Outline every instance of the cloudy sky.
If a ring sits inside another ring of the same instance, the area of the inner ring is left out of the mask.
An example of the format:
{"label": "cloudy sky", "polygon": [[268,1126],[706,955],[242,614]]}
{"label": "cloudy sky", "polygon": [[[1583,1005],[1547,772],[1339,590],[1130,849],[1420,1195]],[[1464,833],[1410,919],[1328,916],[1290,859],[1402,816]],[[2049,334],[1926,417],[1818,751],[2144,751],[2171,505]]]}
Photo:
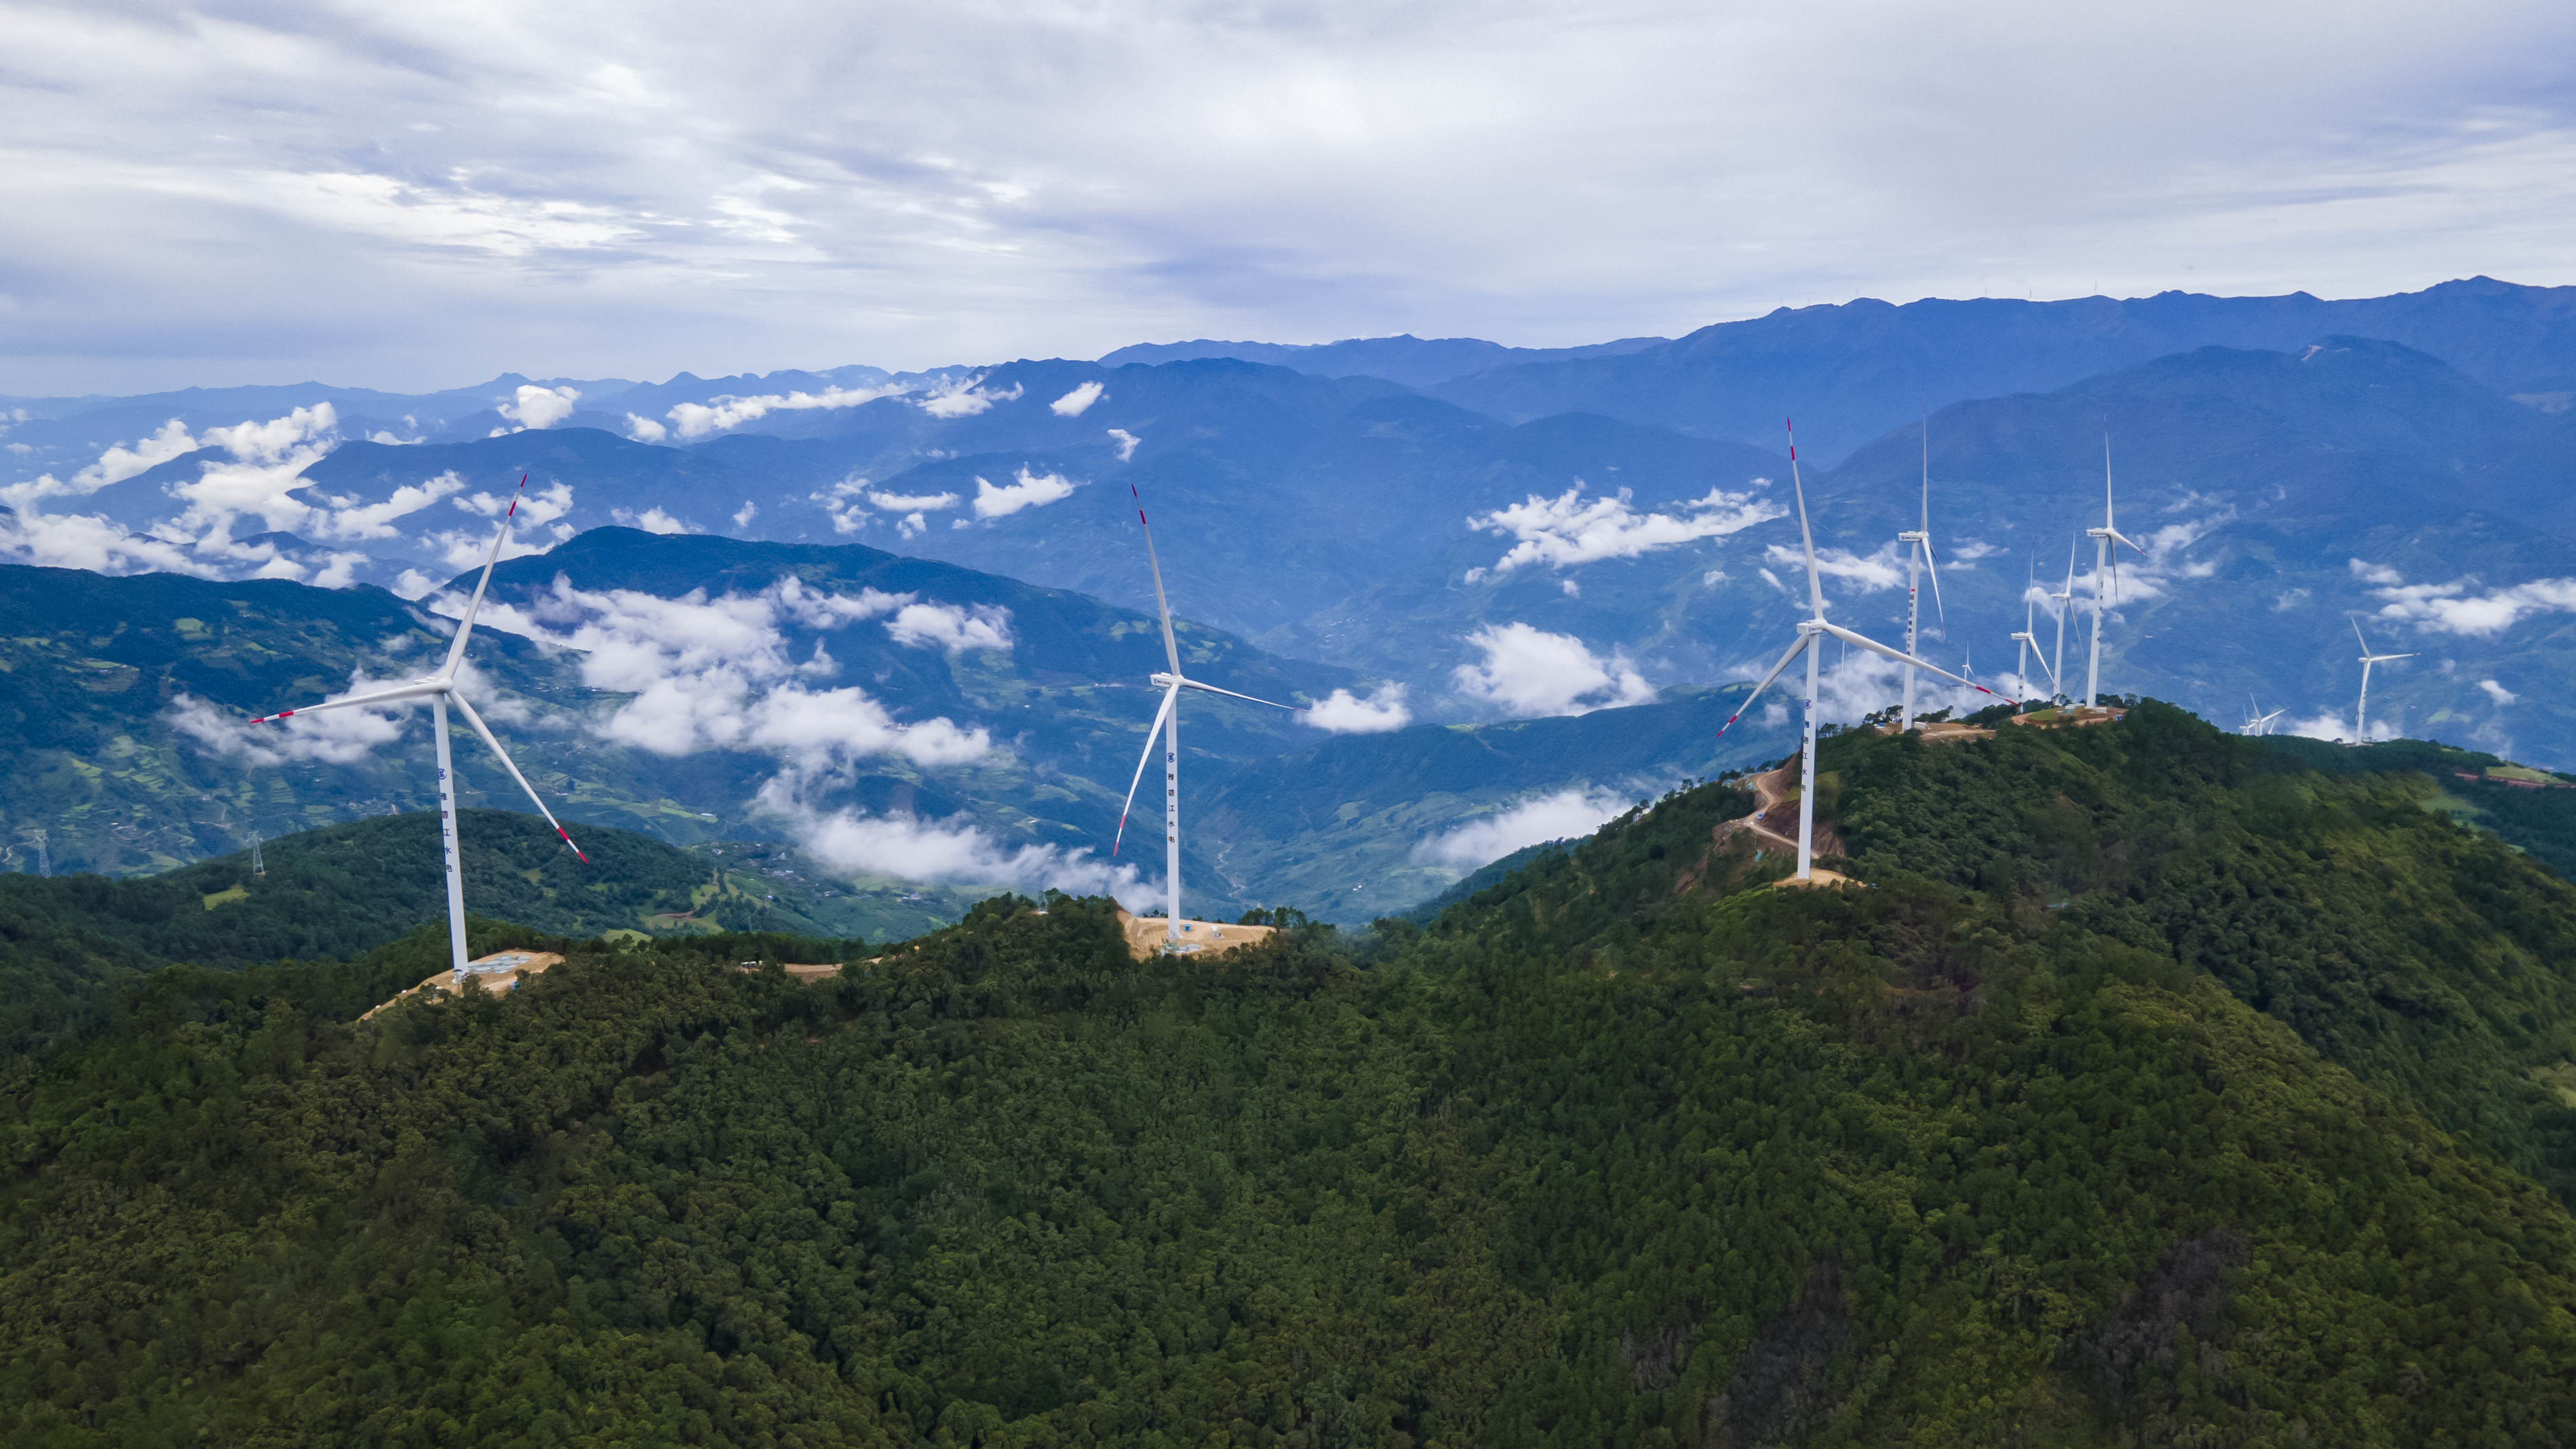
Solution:
{"label": "cloudy sky", "polygon": [[2535,3],[2140,6],[1236,0],[894,5],[450,4],[0,4],[0,391],[28,395],[318,379],[410,391],[475,383],[496,374],[656,377],[866,362],[894,368],[1100,352],[1133,341],[1215,336],[1301,342],[1406,331],[1548,346],[1654,333],[1851,296],[2144,294],[2163,289],[2373,295],[2481,272],[2527,283],[2576,283],[2576,7]]}

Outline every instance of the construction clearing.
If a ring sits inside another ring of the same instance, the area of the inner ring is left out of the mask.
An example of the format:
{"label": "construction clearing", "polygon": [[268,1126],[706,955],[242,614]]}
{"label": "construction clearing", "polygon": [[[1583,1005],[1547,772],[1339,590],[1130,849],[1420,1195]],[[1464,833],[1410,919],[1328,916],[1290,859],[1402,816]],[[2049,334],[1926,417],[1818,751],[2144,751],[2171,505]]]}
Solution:
{"label": "construction clearing", "polygon": [[437,991],[460,993],[470,988],[493,992],[514,991],[523,979],[541,974],[565,959],[560,953],[522,950],[504,950],[469,961],[463,970],[443,969],[360,1016],[362,1022],[404,1000]]}
{"label": "construction clearing", "polygon": [[1179,942],[1174,943],[1165,917],[1135,917],[1121,908],[1117,916],[1130,953],[1139,962],[1161,954],[1214,955],[1254,944],[1274,934],[1277,928],[1268,926],[1213,923],[1188,919],[1179,920]]}

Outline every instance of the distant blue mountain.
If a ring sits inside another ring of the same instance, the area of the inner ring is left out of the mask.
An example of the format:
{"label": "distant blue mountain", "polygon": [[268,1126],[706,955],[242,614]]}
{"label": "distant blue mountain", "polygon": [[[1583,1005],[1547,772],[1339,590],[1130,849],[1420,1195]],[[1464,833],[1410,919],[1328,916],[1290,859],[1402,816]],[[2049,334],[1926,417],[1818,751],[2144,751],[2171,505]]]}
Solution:
{"label": "distant blue mountain", "polygon": [[[2156,694],[2232,722],[2250,694],[2307,718],[2351,711],[2359,677],[2349,613],[2360,613],[2382,647],[2424,656],[2375,673],[2373,716],[2411,730],[2558,765],[2576,763],[2576,709],[2554,681],[2576,678],[2576,616],[2512,599],[2517,588],[2559,598],[2576,578],[2576,416],[2518,405],[2430,355],[2378,340],[2330,336],[2285,352],[2200,348],[2053,390],[1951,404],[1929,418],[1933,534],[1945,552],[1943,617],[1927,616],[1927,652],[1955,669],[1972,659],[1986,681],[2014,666],[2026,567],[2056,589],[2075,533],[2099,520],[2107,423],[2123,530],[2162,549],[2150,572],[2126,558],[2128,588],[2105,631],[2105,689]],[[1796,522],[1782,517],[1718,542],[1566,567],[1489,574],[1507,544],[1458,527],[1405,571],[1257,641],[1267,648],[1439,687],[1469,652],[1450,641],[1506,620],[1623,649],[1655,682],[1722,681],[1765,669],[1805,607],[1793,596]],[[1817,543],[1895,569],[1895,534],[1915,524],[1923,435],[1911,423],[1880,434],[1836,468],[1806,474]],[[1825,581],[1833,616],[1887,641],[1902,633],[1904,588],[1863,586],[1850,570]],[[2404,588],[2447,599],[2503,598],[2488,610],[2514,619],[2490,631],[2419,629],[2413,618],[2375,621]],[[2087,582],[2079,577],[2068,654],[2072,683],[2080,691]]]}
{"label": "distant blue mountain", "polygon": [[1715,324],[1672,341],[1613,356],[1505,363],[1433,386],[1436,396],[1510,421],[1580,410],[1705,436],[1776,445],[1785,417],[1796,417],[1807,453],[1822,461],[1834,461],[1927,406],[2052,388],[2206,345],[2285,351],[2334,333],[2393,341],[2444,360],[2469,378],[2501,393],[2564,389],[2576,371],[2576,287],[2526,287],[2481,277],[2382,298],[2329,301],[2307,295],[2231,298],[2172,292],[2130,301],[2100,297],[2048,302],[1929,299],[1899,306],[1876,300],[1779,310],[1758,319]]}
{"label": "distant blue mountain", "polygon": [[1568,348],[1519,348],[1471,338],[1421,339],[1402,333],[1392,337],[1353,339],[1323,344],[1295,344],[1202,340],[1161,344],[1136,344],[1114,350],[1098,360],[1103,367],[1222,358],[1280,366],[1324,377],[1373,376],[1420,387],[1505,364],[1620,355],[1663,344],[1667,338],[1639,337]]}

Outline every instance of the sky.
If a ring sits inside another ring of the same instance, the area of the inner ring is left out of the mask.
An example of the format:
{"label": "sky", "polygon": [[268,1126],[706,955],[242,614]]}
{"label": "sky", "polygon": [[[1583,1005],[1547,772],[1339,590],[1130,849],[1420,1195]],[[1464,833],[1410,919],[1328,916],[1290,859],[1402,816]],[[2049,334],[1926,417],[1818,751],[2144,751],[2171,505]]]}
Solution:
{"label": "sky", "polygon": [[1217,337],[1300,343],[1405,332],[1546,347],[1650,334],[1851,297],[2146,295],[2160,290],[2372,296],[2480,273],[2532,284],[2576,283],[2576,7],[2533,3],[2148,6],[1244,1],[898,5],[448,4],[84,4],[0,3],[0,393],[32,396],[307,380],[416,392],[523,374],[644,379],[864,363],[898,369],[1104,352],[1131,342]]}

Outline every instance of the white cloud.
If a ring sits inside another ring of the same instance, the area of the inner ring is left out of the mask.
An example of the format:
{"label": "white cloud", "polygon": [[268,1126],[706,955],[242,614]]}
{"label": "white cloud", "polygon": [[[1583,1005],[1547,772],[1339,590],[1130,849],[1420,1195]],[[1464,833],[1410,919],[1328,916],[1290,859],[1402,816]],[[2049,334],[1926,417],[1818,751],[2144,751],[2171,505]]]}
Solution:
{"label": "white cloud", "polygon": [[1561,569],[1607,558],[1632,558],[1703,539],[1724,537],[1786,512],[1779,504],[1748,492],[1730,493],[1713,487],[1705,497],[1680,503],[1678,513],[1639,513],[1630,507],[1631,491],[1622,487],[1615,495],[1584,500],[1585,484],[1578,480],[1575,486],[1552,500],[1531,493],[1524,502],[1488,513],[1468,516],[1467,526],[1518,540],[1492,567],[1497,574],[1535,563]]}
{"label": "white cloud", "polygon": [[1105,385],[1097,379],[1083,383],[1050,404],[1051,411],[1059,416],[1074,417],[1081,415],[1105,393]]}
{"label": "white cloud", "polygon": [[[1819,681],[1819,714],[1826,721],[1852,725],[1871,713],[1902,702],[1904,667],[1868,651],[1849,648],[1828,637],[1817,646],[1825,650]],[[1948,709],[1962,715],[1994,705],[2027,689],[2036,698],[2046,694],[2045,679],[2019,680],[2008,670],[1986,677],[1969,674],[1998,693],[1984,694],[1931,675],[1916,676],[1916,712],[1927,713]],[[1804,660],[1795,663],[1771,686],[1773,691],[1786,691],[1784,698],[1794,700],[1803,682]],[[1968,672],[1962,661],[1940,659],[1928,645],[1921,655],[1928,661],[1964,674]],[[1756,678],[1776,660],[1776,656],[1747,667],[1740,677]]]}
{"label": "white cloud", "polygon": [[[1904,581],[1901,546],[1893,540],[1866,556],[1842,548],[1820,547],[1816,550],[1817,573],[1824,577],[1849,580],[1860,593],[1875,592],[1899,587]],[[1774,544],[1767,546],[1765,557],[1804,582],[1805,562],[1800,548]],[[1789,591],[1765,570],[1775,585]]]}
{"label": "white cloud", "polygon": [[759,512],[756,502],[747,501],[744,505],[732,515],[732,522],[738,528],[747,528]]}
{"label": "white cloud", "polygon": [[345,498],[309,503],[292,495],[301,488],[299,473],[338,444],[336,413],[326,402],[270,420],[209,429],[194,443],[229,456],[200,463],[199,477],[166,485],[176,511],[136,532],[100,515],[52,516],[40,511],[46,497],[92,492],[115,476],[130,477],[187,440],[184,428],[172,423],[134,447],[114,445],[67,485],[48,475],[0,489],[0,502],[13,511],[0,521],[0,555],[17,562],[84,568],[107,573],[169,571],[209,578],[303,578],[307,570],[268,545],[238,543],[236,532],[287,531],[318,540],[376,535],[383,519],[427,503],[410,497],[358,510]]}
{"label": "white cloud", "polygon": [[970,377],[951,377],[943,379],[915,403],[923,412],[935,418],[949,420],[981,414],[1000,402],[1015,401],[1023,395],[1023,388],[1016,384],[1007,392],[987,392],[980,387],[981,374]]}
{"label": "white cloud", "polygon": [[960,495],[952,492],[916,495],[891,493],[871,490],[863,494],[869,503],[880,510],[897,513],[909,513],[944,510],[956,506],[961,500]]}
{"label": "white cloud", "polygon": [[1024,465],[1016,471],[1014,484],[998,488],[980,476],[976,478],[977,491],[972,510],[978,518],[989,519],[1003,517],[1027,508],[1046,505],[1071,496],[1077,486],[1057,472],[1034,476]]}
{"label": "white cloud", "polygon": [[[912,389],[900,383],[880,387],[848,389],[830,385],[820,394],[801,391],[745,397],[723,396],[713,399],[710,404],[681,403],[668,410],[665,416],[674,422],[682,439],[693,439],[759,419],[774,411],[834,410],[858,406],[884,397],[905,395]],[[660,426],[647,424],[655,428],[654,436],[641,440],[657,442],[663,440]]]}
{"label": "white cloud", "polygon": [[1978,559],[2000,555],[2007,551],[2003,547],[1978,540],[1966,540],[1944,550],[1940,557],[1947,561],[1954,561],[1963,565]]}
{"label": "white cloud", "polygon": [[1597,657],[1575,636],[1545,632],[1518,621],[1498,626],[1484,626],[1466,639],[1486,656],[1481,663],[1461,665],[1452,673],[1461,691],[1515,717],[1532,717],[1581,713],[1600,708],[1646,702],[1657,693],[1617,650],[1606,660]]}
{"label": "white cloud", "polygon": [[550,389],[533,385],[520,385],[516,390],[514,401],[500,403],[495,409],[500,415],[518,425],[519,430],[542,430],[570,416],[580,395],[577,389],[565,386]]}
{"label": "white cloud", "polygon": [[200,445],[188,432],[181,420],[175,418],[167,421],[157,433],[148,436],[129,447],[122,444],[110,446],[94,463],[77,474],[74,481],[82,493],[138,475],[157,465],[197,449]]}
{"label": "white cloud", "polygon": [[1389,732],[1407,726],[1413,718],[1406,701],[1407,687],[1402,682],[1391,682],[1381,686],[1365,701],[1345,689],[1336,689],[1327,698],[1314,704],[1305,714],[1308,724],[1335,734],[1363,734]]}
{"label": "white cloud", "polygon": [[816,811],[798,799],[792,782],[777,779],[762,790],[762,804],[791,820],[803,849],[841,870],[908,880],[1015,889],[1032,893],[1051,888],[1074,894],[1110,894],[1141,904],[1148,886],[1134,867],[1104,859],[1093,852],[1036,843],[1009,848],[971,824],[947,826],[904,814],[869,816],[852,810]]}
{"label": "white cloud", "polygon": [[1123,429],[1113,428],[1106,431],[1107,435],[1119,444],[1118,460],[1122,463],[1129,462],[1143,439]]}
{"label": "white cloud", "polygon": [[360,504],[355,496],[334,497],[313,489],[313,495],[330,510],[323,517],[324,527],[310,529],[318,541],[337,539],[358,540],[398,537],[393,521],[420,511],[436,501],[461,492],[467,486],[452,469],[434,478],[421,483],[400,485],[385,500],[372,504]]}
{"label": "white cloud", "polygon": [[[2349,741],[2352,735],[2352,721],[2336,712],[2329,711],[2301,719],[2291,719],[2275,727],[2277,732],[2333,741]],[[2380,709],[2374,708],[2369,727],[2370,742],[2380,742],[2398,738],[2397,727],[2391,718],[2383,717]]]}
{"label": "white cloud", "polygon": [[2472,578],[2440,584],[2407,584],[2395,570],[2354,559],[2349,562],[2353,576],[2373,586],[2372,592],[2383,601],[2376,618],[2413,623],[2419,631],[2474,637],[2494,637],[2525,618],[2542,613],[2576,611],[2576,578],[2542,579],[2482,593],[2471,591],[2480,585]]}
{"label": "white cloud", "polygon": [[[630,590],[583,591],[561,578],[527,610],[507,601],[486,603],[484,617],[492,627],[583,652],[580,673],[590,687],[634,696],[594,727],[603,738],[672,757],[712,748],[764,751],[803,774],[841,769],[866,756],[894,755],[926,768],[964,763],[990,752],[989,734],[940,718],[905,724],[859,688],[811,691],[802,677],[831,669],[825,654],[802,666],[790,657],[783,625],[791,622],[822,630],[900,610],[911,597],[867,590],[854,597],[813,590],[791,574],[756,595],[730,593],[710,600],[701,589],[674,600]],[[461,600],[443,598],[436,606],[442,614],[461,610]]]}
{"label": "white cloud", "polygon": [[663,444],[668,436],[668,430],[663,423],[629,412],[625,414],[630,439],[650,444]]}
{"label": "white cloud", "polygon": [[1608,790],[1570,788],[1521,803],[1419,843],[1413,853],[1416,859],[1468,872],[1533,844],[1587,835],[1632,806],[1633,800]]}
{"label": "white cloud", "polygon": [[[243,717],[181,692],[163,713],[172,727],[212,753],[237,757],[255,766],[270,767],[298,760],[347,765],[365,759],[375,747],[396,740],[417,702],[405,701],[385,706],[302,713],[271,724],[249,725]],[[326,698],[337,699],[386,686],[393,681],[376,680],[355,675],[349,688]]]}
{"label": "white cloud", "polygon": [[2500,707],[2517,703],[2519,696],[2501,685],[2496,679],[2489,678],[2478,681],[2478,687],[2487,694],[2494,703]]}
{"label": "white cloud", "polygon": [[963,606],[913,602],[903,606],[885,628],[894,642],[909,647],[938,646],[952,655],[965,651],[1010,650],[1013,644],[1007,608],[984,605]]}
{"label": "white cloud", "polygon": [[684,534],[699,531],[691,525],[671,515],[657,505],[640,514],[621,508],[612,510],[612,518],[618,523],[660,535]]}

